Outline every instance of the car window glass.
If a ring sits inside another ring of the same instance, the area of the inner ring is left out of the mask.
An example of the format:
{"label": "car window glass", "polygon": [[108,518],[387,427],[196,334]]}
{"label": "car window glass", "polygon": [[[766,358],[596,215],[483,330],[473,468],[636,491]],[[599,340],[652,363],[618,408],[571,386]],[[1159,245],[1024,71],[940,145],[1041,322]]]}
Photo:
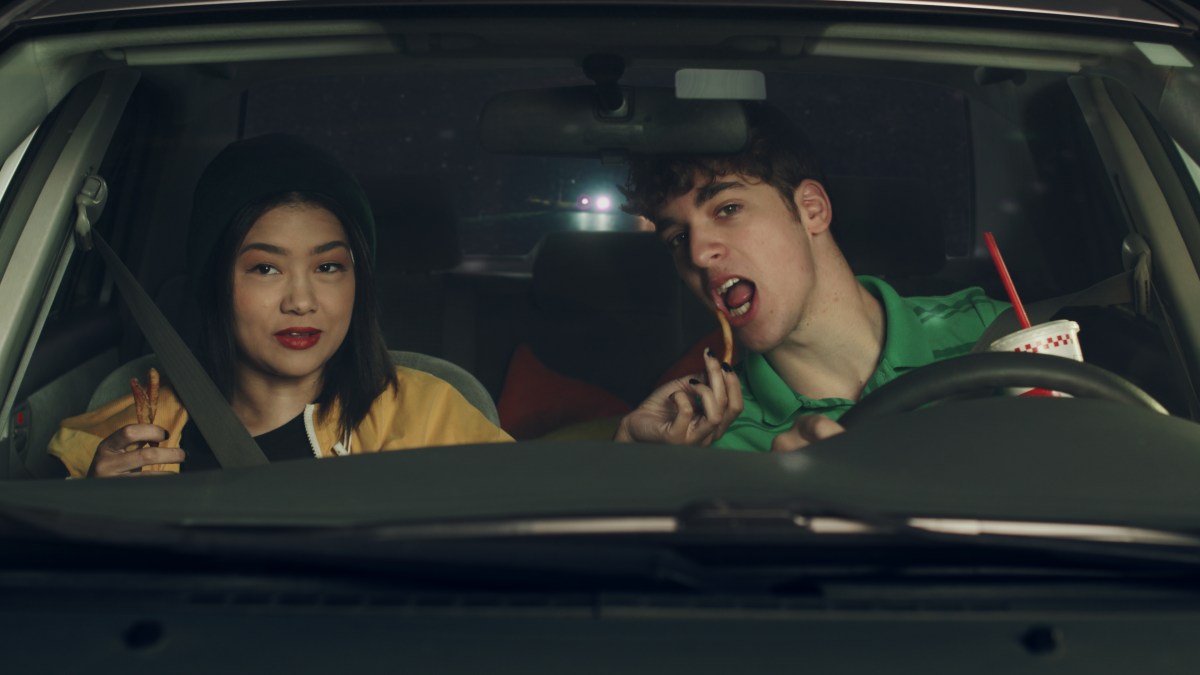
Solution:
{"label": "car window glass", "polygon": [[[327,148],[354,169],[365,184],[402,180],[408,174],[435,178],[451,197],[466,255],[526,255],[546,233],[558,230],[633,231],[638,221],[619,210],[625,167],[583,158],[495,156],[478,146],[476,128],[480,110],[490,97],[506,90],[589,85],[577,68],[366,74],[344,77],[304,77],[255,85],[246,94],[242,132],[245,137],[272,132],[295,133]],[[767,72],[768,98],[815,131],[810,138],[828,174],[889,179],[916,179],[939,198],[930,204],[950,255],[965,255],[971,243],[972,181],[967,101],[960,93],[916,81],[874,77],[820,76]],[[629,70],[621,80],[631,85],[672,86],[675,70],[642,68]],[[371,200],[385,209],[389,191],[382,189]]]}

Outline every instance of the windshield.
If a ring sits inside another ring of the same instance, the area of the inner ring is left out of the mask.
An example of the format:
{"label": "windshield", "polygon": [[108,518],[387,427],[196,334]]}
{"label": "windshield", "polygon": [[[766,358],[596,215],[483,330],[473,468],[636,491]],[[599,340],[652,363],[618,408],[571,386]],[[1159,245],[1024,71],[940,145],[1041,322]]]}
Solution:
{"label": "windshield", "polygon": [[[1071,569],[1189,565],[1200,524],[1190,486],[1200,415],[1194,376],[1200,360],[1200,224],[1197,219],[1194,47],[1184,29],[1007,14],[763,9],[727,22],[703,11],[559,9],[524,18],[483,10],[417,12],[383,6],[367,10],[125,14],[108,24],[83,17],[19,24],[3,45],[0,81],[28,94],[3,129],[0,217],[3,331],[5,495],[14,527],[68,540],[238,550],[273,559],[345,543],[351,560],[409,560],[405,541],[522,541],[550,547],[598,538],[654,548],[698,542],[690,564],[739,543],[758,556],[774,541],[810,564],[852,564],[866,550],[896,551],[902,567],[942,569],[960,547],[985,543],[976,559],[1044,573],[1065,541]],[[585,554],[563,568],[586,577]]]}

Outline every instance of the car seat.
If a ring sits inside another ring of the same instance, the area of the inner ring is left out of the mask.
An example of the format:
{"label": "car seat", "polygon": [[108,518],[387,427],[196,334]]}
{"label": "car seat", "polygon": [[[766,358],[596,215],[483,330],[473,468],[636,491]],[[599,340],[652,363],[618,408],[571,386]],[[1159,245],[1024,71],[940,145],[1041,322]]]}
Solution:
{"label": "car seat", "polygon": [[877,276],[888,281],[903,295],[938,295],[959,290],[959,282],[938,277],[947,263],[945,230],[948,225],[941,222],[931,207],[935,196],[923,181],[912,178],[830,175],[825,182],[833,208],[832,234],[855,274]]}
{"label": "car seat", "polygon": [[389,346],[422,353],[448,355],[445,342],[459,337],[456,332],[460,327],[454,321],[459,298],[447,286],[445,272],[458,266],[462,258],[461,243],[453,200],[438,176],[416,174],[391,174],[387,175],[359,175],[360,182],[369,199],[376,222],[375,276],[381,329]]}
{"label": "car seat", "polygon": [[[391,350],[390,354],[394,364],[429,373],[451,384],[473,405],[495,424],[500,422],[495,404],[488,392],[478,380],[467,371],[448,361],[421,353]],[[92,410],[119,397],[129,393],[129,380],[133,377],[143,377],[151,366],[159,367],[156,354],[148,354],[126,363],[107,375],[96,388],[89,402],[88,410]]]}

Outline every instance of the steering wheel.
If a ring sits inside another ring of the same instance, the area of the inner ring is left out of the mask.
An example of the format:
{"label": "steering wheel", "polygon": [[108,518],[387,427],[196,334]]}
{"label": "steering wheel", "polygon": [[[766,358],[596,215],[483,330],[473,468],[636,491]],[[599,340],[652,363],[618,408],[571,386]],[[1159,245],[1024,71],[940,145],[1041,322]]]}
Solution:
{"label": "steering wheel", "polygon": [[923,405],[952,396],[1005,387],[1040,387],[1069,394],[1075,397],[1109,400],[1141,406],[1162,414],[1168,414],[1164,407],[1140,388],[1114,373],[1093,365],[1062,357],[1019,352],[989,352],[962,356],[933,363],[906,374],[875,390],[841,417],[839,421],[847,429],[874,418],[913,410]]}

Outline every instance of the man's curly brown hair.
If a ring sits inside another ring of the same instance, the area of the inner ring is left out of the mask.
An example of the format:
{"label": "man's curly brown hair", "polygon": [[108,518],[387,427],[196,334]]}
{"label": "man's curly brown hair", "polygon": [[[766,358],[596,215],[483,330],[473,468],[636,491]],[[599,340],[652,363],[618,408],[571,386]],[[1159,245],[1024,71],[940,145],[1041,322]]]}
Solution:
{"label": "man's curly brown hair", "polygon": [[658,155],[631,159],[626,183],[620,189],[627,201],[622,210],[654,221],[658,211],[666,202],[692,190],[698,184],[708,184],[725,175],[738,175],[750,180],[764,182],[775,188],[791,211],[798,215],[793,196],[795,188],[806,179],[825,181],[807,139],[796,124],[781,111],[767,103],[743,103],[749,130],[747,145],[739,154],[727,156]]}

